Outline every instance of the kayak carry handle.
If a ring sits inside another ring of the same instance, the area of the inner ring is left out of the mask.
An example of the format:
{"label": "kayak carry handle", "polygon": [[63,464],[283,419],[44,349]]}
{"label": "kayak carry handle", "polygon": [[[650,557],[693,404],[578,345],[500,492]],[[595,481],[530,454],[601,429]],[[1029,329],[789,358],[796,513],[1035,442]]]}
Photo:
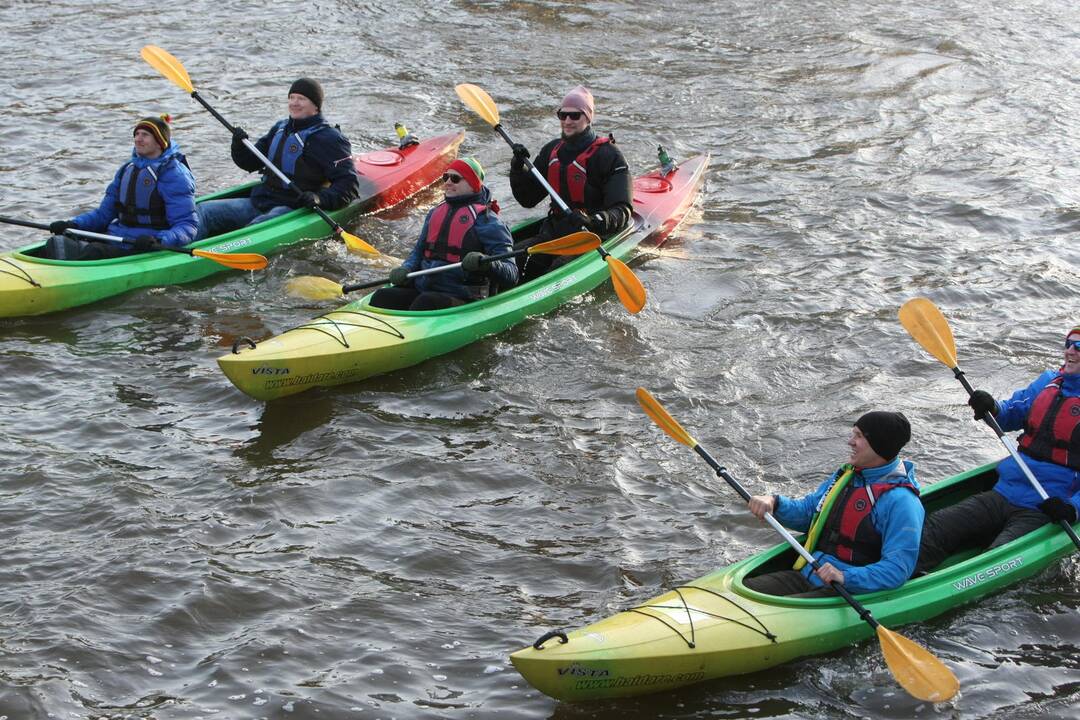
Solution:
{"label": "kayak carry handle", "polygon": [[537,650],[542,650],[545,642],[553,638],[559,638],[560,644],[564,644],[568,643],[568,638],[566,634],[563,630],[553,630],[546,633],[533,643],[532,647]]}
{"label": "kayak carry handle", "polygon": [[232,354],[239,354],[239,346],[242,344],[247,344],[251,349],[255,349],[257,346],[255,342],[250,338],[246,336],[241,336],[232,343]]}

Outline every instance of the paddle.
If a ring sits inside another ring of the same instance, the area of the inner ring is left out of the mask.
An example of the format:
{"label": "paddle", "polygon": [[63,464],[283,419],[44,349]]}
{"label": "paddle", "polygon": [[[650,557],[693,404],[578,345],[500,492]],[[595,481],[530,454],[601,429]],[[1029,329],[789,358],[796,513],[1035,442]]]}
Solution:
{"label": "paddle", "polygon": [[[641,282],[625,263],[613,257],[601,247],[596,249],[607,263],[611,274],[616,293],[622,303],[631,314],[639,312],[643,308],[646,298],[645,290]],[[512,147],[515,143],[500,123],[499,110],[490,96],[482,89],[475,85],[465,83],[456,85],[455,90],[464,104],[475,112],[483,119]],[[534,177],[548,193],[564,214],[569,215],[573,212],[527,157],[523,159]]]}
{"label": "paddle", "polygon": [[[876,632],[887,665],[899,684],[914,697],[928,702],[943,702],[953,697],[959,689],[959,681],[943,663],[927,650],[909,639],[880,625],[867,608],[857,601],[841,583],[834,582],[830,585]],[[657,400],[644,388],[639,387],[636,392],[637,399],[646,414],[667,434],[679,442],[695,450],[746,502],[752,497],[741,484],[687,433]],[[821,565],[770,513],[765,513],[765,519],[793,549],[817,570]]]}
{"label": "paddle", "polygon": [[[259,254],[251,253],[219,253],[198,249],[192,249],[180,247],[173,247],[157,243],[153,249],[181,253],[204,258],[234,269],[245,270],[260,270],[266,268],[268,263],[267,258]],[[72,228],[65,233],[91,242],[132,244],[130,241],[118,236],[101,234]],[[49,225],[0,216],[0,222],[25,227],[49,231]]]}
{"label": "paddle", "polygon": [[[488,263],[528,254],[541,253],[559,255],[577,255],[599,247],[602,241],[595,233],[581,231],[523,249],[487,257],[484,262]],[[286,289],[291,295],[313,300],[332,299],[354,291],[384,285],[390,282],[389,278],[344,286],[326,278],[314,276],[301,276],[286,282]],[[437,273],[460,267],[459,262],[416,271],[408,274],[408,278]]]}
{"label": "paddle", "polygon": [[[913,338],[928,352],[952,370],[954,375],[970,396],[974,390],[958,366],[954,338],[948,322],[934,303],[928,299],[919,297],[908,301],[899,310],[900,322]],[[988,412],[983,419],[991,427],[1037,493],[1044,501],[1049,497],[1019,453],[1015,441],[1005,434],[993,416]],[[1060,520],[1060,525],[1076,546],[1080,549],[1080,538],[1066,520]]]}
{"label": "paddle", "polygon": [[[159,47],[147,44],[141,49],[140,56],[161,74],[189,94],[198,102],[232,133],[235,128],[220,114],[196,91],[184,66],[171,54]],[[341,237],[349,249],[376,256],[380,254],[374,247],[356,236],[349,233],[320,207],[311,208],[329,225],[333,228],[335,234]],[[265,168],[275,174],[282,183],[299,195],[302,191],[264,155],[255,146],[249,139],[245,138],[241,141],[263,164]]]}

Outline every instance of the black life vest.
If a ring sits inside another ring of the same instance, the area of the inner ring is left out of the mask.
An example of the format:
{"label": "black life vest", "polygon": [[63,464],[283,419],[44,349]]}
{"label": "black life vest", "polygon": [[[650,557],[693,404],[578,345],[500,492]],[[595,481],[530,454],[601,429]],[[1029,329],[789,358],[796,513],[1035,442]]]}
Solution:
{"label": "black life vest", "polygon": [[1061,392],[1063,378],[1059,377],[1049,383],[1035,398],[1024,422],[1023,433],[1018,442],[1019,447],[1029,456],[1035,459],[1052,462],[1080,471],[1080,397],[1065,397]]}
{"label": "black life vest", "polygon": [[588,173],[587,169],[589,160],[601,146],[611,141],[609,137],[598,137],[587,147],[570,163],[564,166],[558,158],[558,153],[565,143],[561,139],[552,149],[548,160],[547,175],[548,182],[572,209],[586,209],[585,191]]}

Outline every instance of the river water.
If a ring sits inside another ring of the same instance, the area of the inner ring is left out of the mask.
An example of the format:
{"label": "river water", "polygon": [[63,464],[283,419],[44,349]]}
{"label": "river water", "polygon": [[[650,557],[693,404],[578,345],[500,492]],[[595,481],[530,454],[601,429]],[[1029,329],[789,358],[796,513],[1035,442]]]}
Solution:
{"label": "river water", "polygon": [[[688,449],[663,436],[636,407],[633,389],[645,385],[753,492],[806,492],[844,458],[850,422],[873,407],[902,409],[916,428],[907,452],[925,484],[1002,455],[994,436],[971,421],[960,386],[897,323],[902,302],[925,294],[946,312],[971,382],[1001,397],[1060,360],[1062,332],[1078,322],[1076,280],[1080,256],[1080,40],[1075,2],[891,2],[572,3],[319,0],[299,3],[0,1],[1,53],[0,214],[50,222],[92,205],[127,153],[136,117],[168,110],[203,191],[223,188],[245,178],[228,160],[226,131],[138,57],[142,44],[159,44],[182,60],[196,86],[228,119],[258,133],[283,114],[287,85],[300,74],[323,79],[327,112],[361,152],[390,144],[395,120],[424,137],[462,127],[510,221],[529,216],[509,196],[507,147],[454,96],[456,82],[476,82],[498,102],[506,128],[534,151],[558,130],[552,112],[564,92],[582,81],[597,95],[597,129],[614,132],[634,170],[653,168],[658,143],[680,159],[708,150],[713,156],[701,200],[668,245],[632,263],[650,298],[642,314],[628,316],[607,285],[551,314],[412,370],[263,405],[234,390],[214,363],[237,336],[264,337],[302,323],[330,306],[287,297],[283,283],[297,273],[366,280],[386,271],[322,238],[286,252],[261,274],[228,273],[192,285],[140,291],[54,316],[0,321],[4,382],[0,390],[0,718],[910,718],[1075,718],[1080,700],[1080,569],[1073,558],[995,597],[903,630],[955,670],[963,695],[941,709],[915,703],[894,685],[874,641],[765,672],[645,698],[577,706],[556,703],[526,685],[506,657],[552,627],[579,627],[776,542]],[[438,194],[429,190],[394,212],[360,219],[352,230],[388,253],[404,254]],[[2,250],[35,239],[9,227],[0,234]]]}

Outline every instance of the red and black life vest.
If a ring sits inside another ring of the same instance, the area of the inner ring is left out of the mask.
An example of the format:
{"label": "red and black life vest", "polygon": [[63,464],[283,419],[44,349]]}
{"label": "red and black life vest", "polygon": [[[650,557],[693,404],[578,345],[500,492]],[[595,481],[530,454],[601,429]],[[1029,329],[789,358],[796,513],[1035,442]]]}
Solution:
{"label": "red and black life vest", "polygon": [[470,252],[482,250],[474,235],[469,233],[480,213],[487,211],[489,206],[479,203],[462,205],[455,210],[445,201],[433,209],[429,217],[427,232],[424,243],[424,259],[443,260],[449,263],[460,262],[464,256]]}
{"label": "red and black life vest", "polygon": [[598,137],[570,163],[564,166],[558,158],[558,153],[565,143],[561,139],[552,149],[548,160],[547,175],[548,182],[572,209],[586,208],[585,191],[587,179],[587,169],[589,160],[601,146],[611,141],[609,137]]}
{"label": "red and black life vest", "polygon": [[903,482],[895,483],[880,482],[856,487],[852,482],[843,490],[826,520],[816,548],[845,562],[855,565],[865,565],[879,561],[881,557],[882,537],[873,524],[870,515],[876,502],[886,493],[899,488],[905,488],[919,496],[919,491],[915,485],[905,478]]}
{"label": "red and black life vest", "polygon": [[1080,397],[1065,397],[1061,392],[1063,378],[1059,377],[1053,380],[1035,397],[1024,423],[1023,433],[1018,442],[1019,447],[1029,456],[1035,459],[1052,462],[1080,471]]}

